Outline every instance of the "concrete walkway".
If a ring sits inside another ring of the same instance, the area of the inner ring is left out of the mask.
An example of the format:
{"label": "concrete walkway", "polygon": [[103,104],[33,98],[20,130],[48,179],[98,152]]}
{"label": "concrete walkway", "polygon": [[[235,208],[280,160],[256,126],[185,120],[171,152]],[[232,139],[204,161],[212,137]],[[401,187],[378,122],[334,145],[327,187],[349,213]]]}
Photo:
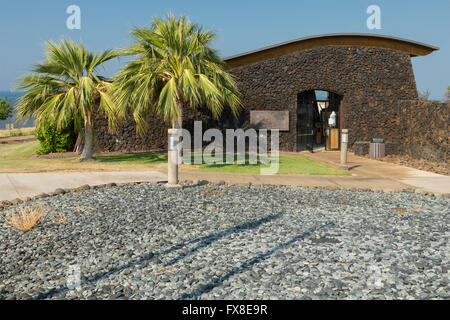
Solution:
{"label": "concrete walkway", "polygon": [[[266,176],[247,174],[215,173],[183,172],[179,175],[182,180],[207,180],[213,182],[224,182],[239,185],[250,183],[254,185],[280,185],[347,189],[360,189],[389,192],[397,192],[407,190],[412,190],[425,193],[432,193],[437,195],[450,194],[450,177],[407,167],[356,156],[352,153],[348,153],[348,163],[352,177],[337,176],[282,175]],[[283,153],[281,154],[303,156],[319,162],[328,164],[335,168],[339,168],[340,158],[340,152],[320,152],[316,153],[304,152],[299,153]]]}
{"label": "concrete walkway", "polygon": [[149,171],[147,172],[102,172],[62,173],[38,173],[0,174],[0,200],[12,200],[17,198],[21,199],[38,195],[42,193],[49,193],[54,191],[58,188],[76,188],[87,184],[93,186],[111,183],[147,182],[154,183],[167,179],[165,174],[157,171]]}
{"label": "concrete walkway", "polygon": [[[425,171],[385,162],[370,159],[363,157],[356,156],[352,153],[348,153],[348,162],[352,175],[356,177],[376,178],[380,178],[389,180],[404,184],[417,190],[427,192],[441,194],[450,194],[450,176],[447,176]],[[338,169],[340,160],[340,156],[339,152],[324,152],[316,153],[302,152],[301,155],[313,160],[328,164]]]}
{"label": "concrete walkway", "polygon": [[349,189],[361,189],[390,192],[411,189],[409,185],[389,179],[373,177],[369,178],[365,177],[331,176],[292,175],[285,175],[263,176],[255,174],[212,173],[182,172],[179,177],[183,180],[207,180],[211,182],[217,183],[222,181],[230,184],[241,185],[247,185],[250,183],[254,185],[281,185],[292,186],[315,187]]}
{"label": "concrete walkway", "polygon": [[[230,184],[242,185],[250,183],[254,185],[278,185],[348,189],[361,189],[377,191],[392,192],[407,190],[437,194],[450,194],[450,177],[397,165],[355,156],[349,153],[348,160],[352,176],[319,176],[297,175],[284,175],[264,176],[253,174],[212,173],[190,172],[191,171],[180,172],[180,181],[206,180],[215,183],[222,182]],[[93,186],[111,183],[147,182],[154,183],[167,180],[167,174],[157,171],[148,171],[146,172],[95,172],[73,173],[33,173],[11,174],[0,174],[0,200],[12,200],[17,198],[21,199],[55,191],[58,188],[76,188],[87,184]],[[299,155],[336,167],[339,165],[339,152],[328,152],[312,153],[291,153]]]}

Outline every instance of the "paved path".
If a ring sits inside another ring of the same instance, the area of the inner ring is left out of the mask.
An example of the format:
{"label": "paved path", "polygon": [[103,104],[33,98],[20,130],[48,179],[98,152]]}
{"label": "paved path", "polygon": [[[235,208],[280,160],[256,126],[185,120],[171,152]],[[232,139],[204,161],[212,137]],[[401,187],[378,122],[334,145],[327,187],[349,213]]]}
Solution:
{"label": "paved path", "polygon": [[379,191],[400,191],[412,188],[409,185],[389,179],[377,177],[356,177],[334,176],[289,175],[262,176],[255,174],[214,173],[182,172],[179,177],[183,180],[207,180],[216,183],[222,181],[232,184],[243,185],[250,183],[254,185],[281,185],[292,186],[315,187],[323,187],[357,189],[369,189]]}
{"label": "paved path", "polygon": [[[361,189],[390,192],[412,189],[423,192],[428,192],[438,194],[450,194],[450,177],[397,165],[355,156],[350,153],[348,158],[352,176],[325,176],[285,175],[265,176],[250,174],[183,172],[180,173],[180,180],[207,180],[213,182],[223,182],[240,185],[251,183],[255,185],[279,185],[334,188]],[[87,184],[92,186],[110,183],[147,182],[155,183],[159,181],[167,180],[166,174],[158,171],[149,171],[145,172],[122,172],[44,173],[0,174],[0,200],[10,200],[35,196],[41,193],[53,192],[56,188],[75,188]],[[311,154],[307,152],[299,154],[306,157],[338,168],[339,162],[339,152],[324,152]]]}
{"label": "paved path", "polygon": [[[415,189],[428,192],[446,194],[450,193],[450,176],[447,176],[394,164],[370,159],[357,156],[351,153],[347,156],[351,174],[356,177],[377,178],[386,179],[407,185]],[[339,152],[324,152],[311,154],[302,152],[301,155],[314,160],[328,164],[334,167],[339,167],[340,157]]]}
{"label": "paved path", "polygon": [[156,183],[156,182],[167,179],[165,174],[157,171],[149,171],[147,172],[93,172],[71,173],[38,173],[0,174],[0,200],[12,200],[18,198],[32,197],[42,193],[54,192],[56,188],[76,188],[87,184],[92,186],[113,183],[146,182]]}

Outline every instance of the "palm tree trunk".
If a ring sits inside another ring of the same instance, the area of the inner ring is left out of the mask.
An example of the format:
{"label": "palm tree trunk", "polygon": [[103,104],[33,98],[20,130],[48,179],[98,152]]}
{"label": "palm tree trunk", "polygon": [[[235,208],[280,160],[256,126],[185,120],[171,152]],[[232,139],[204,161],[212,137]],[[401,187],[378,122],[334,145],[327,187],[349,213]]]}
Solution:
{"label": "palm tree trunk", "polygon": [[[183,113],[182,104],[180,103],[178,107],[178,113],[176,129],[182,129],[183,127]],[[178,155],[179,159],[182,159],[183,154],[182,153],[182,141],[179,139],[181,138],[179,135],[178,140],[178,146],[177,144]]]}
{"label": "palm tree trunk", "polygon": [[85,139],[83,151],[81,156],[81,160],[87,160],[92,159],[94,148],[94,130],[93,125],[90,114],[85,120],[84,125],[84,137]]}
{"label": "palm tree trunk", "polygon": [[[172,120],[172,129],[182,129],[183,127],[183,114],[182,105],[180,102],[178,108],[178,112],[177,119]],[[180,138],[180,136],[178,136],[178,138],[177,153],[180,160],[183,155],[182,154],[182,144]]]}
{"label": "palm tree trunk", "polygon": [[183,112],[182,105],[180,102],[180,105],[178,107],[178,114],[176,122],[176,129],[182,129],[183,125]]}

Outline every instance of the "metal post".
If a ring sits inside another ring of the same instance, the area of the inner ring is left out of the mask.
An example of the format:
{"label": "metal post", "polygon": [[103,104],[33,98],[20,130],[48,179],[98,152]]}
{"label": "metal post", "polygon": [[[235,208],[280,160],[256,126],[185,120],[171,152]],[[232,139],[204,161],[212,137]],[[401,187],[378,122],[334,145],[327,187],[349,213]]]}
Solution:
{"label": "metal post", "polygon": [[341,145],[340,164],[339,168],[343,170],[348,170],[347,160],[348,140],[348,129],[342,129]]}
{"label": "metal post", "polygon": [[168,184],[165,186],[168,188],[182,188],[179,184],[178,175],[178,151],[179,135],[177,129],[169,129],[168,132]]}

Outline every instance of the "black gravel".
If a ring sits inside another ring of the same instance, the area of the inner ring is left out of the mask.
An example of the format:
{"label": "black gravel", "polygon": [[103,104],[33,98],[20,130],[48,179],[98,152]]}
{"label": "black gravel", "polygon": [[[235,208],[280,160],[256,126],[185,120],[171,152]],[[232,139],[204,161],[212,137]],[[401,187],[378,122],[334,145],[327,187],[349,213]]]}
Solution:
{"label": "black gravel", "polygon": [[[449,199],[409,193],[394,194],[280,187],[240,187],[218,186],[186,187],[182,190],[167,190],[161,185],[137,185],[98,189],[60,195],[31,202],[24,205],[45,205],[50,211],[31,232],[23,232],[11,227],[0,217],[0,299],[449,299]],[[67,218],[69,224],[59,224],[52,218],[60,210]],[[0,215],[8,214],[17,207],[0,210]],[[81,282],[73,281],[79,271]]]}

